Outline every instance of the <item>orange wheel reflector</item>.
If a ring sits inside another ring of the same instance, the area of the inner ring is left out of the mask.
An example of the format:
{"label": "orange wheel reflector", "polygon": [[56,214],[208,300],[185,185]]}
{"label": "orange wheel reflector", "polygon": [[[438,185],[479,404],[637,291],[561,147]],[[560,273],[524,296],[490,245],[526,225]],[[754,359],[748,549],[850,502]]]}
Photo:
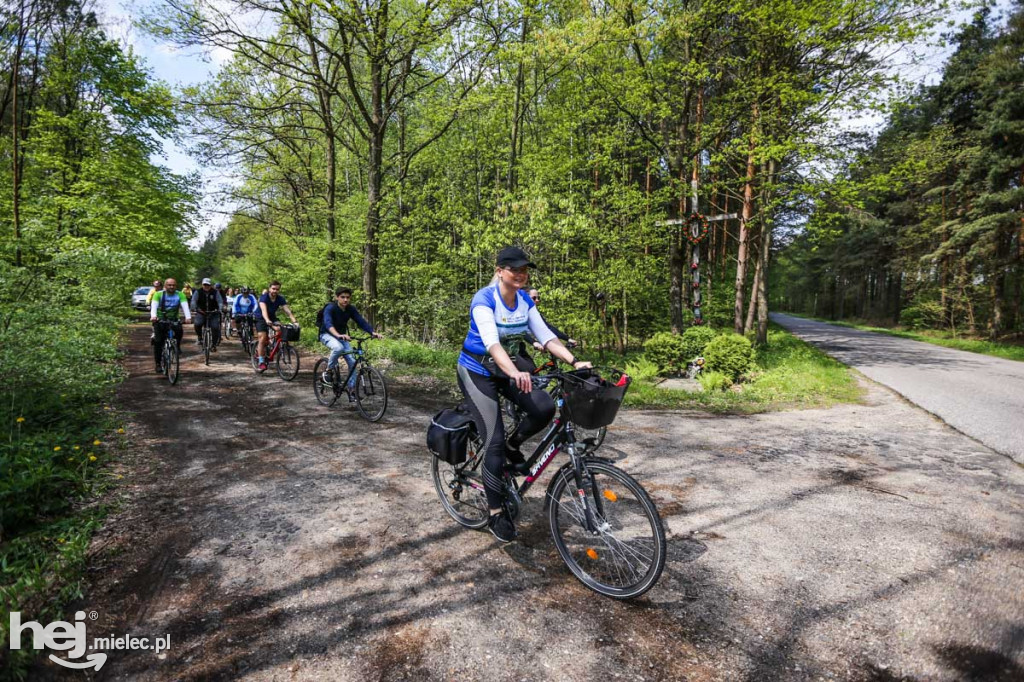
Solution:
{"label": "orange wheel reflector", "polygon": [[589,548],[586,552],[587,556],[591,559],[593,560],[597,560],[598,558],[598,554],[593,548]]}
{"label": "orange wheel reflector", "polygon": [[617,497],[616,493],[611,490],[605,490],[603,493],[604,497],[610,501],[615,502],[617,501]]}

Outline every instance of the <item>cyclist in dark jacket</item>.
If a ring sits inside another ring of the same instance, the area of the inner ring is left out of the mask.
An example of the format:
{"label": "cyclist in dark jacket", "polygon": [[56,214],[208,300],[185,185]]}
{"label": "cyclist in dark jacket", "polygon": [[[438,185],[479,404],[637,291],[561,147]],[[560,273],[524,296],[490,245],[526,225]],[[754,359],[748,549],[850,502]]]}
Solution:
{"label": "cyclist in dark jacket", "polygon": [[204,325],[209,324],[213,334],[213,346],[211,350],[216,351],[220,341],[221,310],[225,302],[219,291],[213,288],[210,278],[204,278],[200,289],[196,290],[192,299],[192,309],[195,319],[195,330],[200,343],[202,338]]}

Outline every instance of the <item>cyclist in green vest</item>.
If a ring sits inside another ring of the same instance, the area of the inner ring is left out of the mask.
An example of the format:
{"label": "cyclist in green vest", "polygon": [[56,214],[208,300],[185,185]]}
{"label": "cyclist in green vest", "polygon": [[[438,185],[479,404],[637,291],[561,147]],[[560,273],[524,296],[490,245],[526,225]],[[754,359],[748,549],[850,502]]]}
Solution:
{"label": "cyclist in green vest", "polygon": [[191,323],[191,314],[187,299],[181,294],[176,291],[176,279],[170,278],[165,281],[163,290],[155,293],[151,305],[151,321],[154,327],[154,356],[156,368],[156,373],[162,373],[161,363],[162,351],[165,342],[167,326],[160,322],[169,322],[174,330],[179,355],[183,333],[181,320],[183,316],[186,324]]}

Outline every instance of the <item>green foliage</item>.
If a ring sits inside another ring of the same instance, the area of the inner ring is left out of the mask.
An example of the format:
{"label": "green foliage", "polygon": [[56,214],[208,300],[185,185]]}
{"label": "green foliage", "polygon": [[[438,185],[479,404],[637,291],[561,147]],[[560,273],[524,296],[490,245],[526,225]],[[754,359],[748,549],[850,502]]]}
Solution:
{"label": "green foliage", "polygon": [[750,370],[753,364],[754,352],[750,340],[740,335],[734,334],[726,334],[717,337],[707,344],[704,350],[705,364],[707,372],[720,372],[735,381]]}
{"label": "green foliage", "polygon": [[939,301],[931,300],[921,300],[904,309],[900,315],[900,320],[903,325],[911,329],[935,328],[943,325],[944,310]]}
{"label": "green foliage", "polygon": [[688,358],[688,346],[683,336],[669,332],[659,332],[646,341],[644,345],[644,355],[647,360],[657,365],[660,374],[665,375],[677,374],[685,369]]}
{"label": "green foliage", "polygon": [[711,342],[717,335],[715,331],[706,325],[696,326],[686,329],[682,335],[682,339],[684,344],[684,356],[688,362],[693,359],[702,355],[707,344]]}
{"label": "green foliage", "polygon": [[990,5],[983,6],[950,37],[956,49],[945,64],[940,83],[915,90],[898,103],[877,139],[859,142],[831,180],[819,189],[806,230],[782,251],[770,276],[773,302],[789,310],[832,319],[861,319],[883,324],[994,336],[1024,333],[1024,254],[1019,247],[1024,193],[1020,175],[1024,138],[1020,125],[1024,103],[1024,5],[1015,2],[1002,26]]}
{"label": "green foliage", "polygon": [[[183,276],[192,264],[186,241],[195,234],[196,180],[176,176],[150,160],[159,150],[158,137],[171,135],[177,120],[168,88],[153,81],[138,59],[107,38],[80,2],[67,2],[56,11],[31,11],[23,28],[28,45],[13,74],[11,53],[5,53],[3,81],[18,80],[18,101],[6,100],[8,116],[0,117],[0,155],[10,162],[0,169],[0,295],[0,505],[0,606],[46,622],[75,597],[89,539],[102,512],[90,503],[104,481],[107,436],[113,423],[103,406],[124,374],[118,364],[118,344],[132,291],[158,277]],[[8,659],[10,676],[23,676],[32,651],[24,650]],[[13,155],[12,137],[19,139],[18,156]],[[9,40],[3,49],[18,49]]]}
{"label": "green foliage", "polygon": [[626,363],[625,372],[635,381],[653,381],[659,374],[659,365],[646,357],[640,357]]}
{"label": "green foliage", "polygon": [[717,391],[724,391],[733,385],[732,378],[721,372],[709,371],[698,374],[698,379],[704,391],[710,392]]}

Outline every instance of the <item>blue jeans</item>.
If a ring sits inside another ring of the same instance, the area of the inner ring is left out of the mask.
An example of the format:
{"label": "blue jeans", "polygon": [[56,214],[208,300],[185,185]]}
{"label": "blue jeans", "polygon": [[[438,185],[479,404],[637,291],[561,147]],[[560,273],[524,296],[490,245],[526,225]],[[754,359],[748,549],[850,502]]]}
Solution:
{"label": "blue jeans", "polygon": [[[352,354],[352,349],[350,343],[341,339],[336,338],[329,333],[322,333],[319,340],[331,350],[328,360],[328,369],[334,369],[338,364],[338,358],[344,355],[350,374],[355,364],[355,360]],[[354,386],[356,377],[353,373],[348,382],[350,388]]]}

